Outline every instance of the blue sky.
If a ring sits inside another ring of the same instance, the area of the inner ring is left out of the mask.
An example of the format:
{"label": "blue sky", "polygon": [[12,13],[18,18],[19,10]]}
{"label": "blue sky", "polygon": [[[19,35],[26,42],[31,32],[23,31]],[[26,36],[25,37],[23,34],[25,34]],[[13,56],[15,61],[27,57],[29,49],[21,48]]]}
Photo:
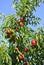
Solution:
{"label": "blue sky", "polygon": [[0,13],[3,13],[5,15],[14,13],[13,9],[12,8],[12,0],[0,0]]}
{"label": "blue sky", "polygon": [[[12,9],[12,0],[0,0],[0,13],[1,13],[5,15],[12,14],[16,12]],[[37,10],[35,14],[37,16],[41,18],[41,22],[40,20],[41,24],[38,26],[36,27],[43,26],[44,24],[44,3],[41,3],[39,8],[38,6],[36,9]]]}

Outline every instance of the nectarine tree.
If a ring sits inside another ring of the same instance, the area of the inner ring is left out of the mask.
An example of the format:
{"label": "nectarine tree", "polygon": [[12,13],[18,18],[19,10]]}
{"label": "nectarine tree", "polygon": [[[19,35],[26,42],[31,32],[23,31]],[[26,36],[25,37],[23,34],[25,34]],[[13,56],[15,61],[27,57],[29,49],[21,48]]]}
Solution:
{"label": "nectarine tree", "polygon": [[[39,22],[40,18],[36,17],[33,13],[35,11],[36,13],[36,7],[39,7],[40,6],[40,2],[42,2],[42,0],[14,0],[13,3],[14,6],[15,4],[15,8],[14,9],[16,10],[15,15],[10,15],[12,14],[5,16],[5,20],[4,25],[3,23],[1,30],[2,28],[3,35],[5,39],[9,42],[8,49],[8,54],[11,58],[11,60],[12,64],[10,65],[39,65],[43,65],[44,55],[44,30],[42,28],[38,29],[36,30],[38,31],[32,30],[29,26],[28,28],[28,24],[31,25],[37,25]],[[8,62],[9,62],[8,60],[7,64],[2,64],[5,65],[9,65]],[[5,58],[4,62],[6,60]]]}

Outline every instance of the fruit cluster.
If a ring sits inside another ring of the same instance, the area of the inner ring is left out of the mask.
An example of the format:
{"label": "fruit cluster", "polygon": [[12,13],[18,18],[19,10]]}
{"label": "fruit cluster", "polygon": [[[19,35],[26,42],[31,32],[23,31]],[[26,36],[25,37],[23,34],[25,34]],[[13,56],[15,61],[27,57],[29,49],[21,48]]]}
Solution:
{"label": "fruit cluster", "polygon": [[18,22],[20,26],[24,26],[24,18],[23,17],[18,20],[16,20],[17,24]]}
{"label": "fruit cluster", "polygon": [[[15,21],[21,26],[24,26],[24,18],[23,17],[18,20]],[[37,43],[37,41],[35,40],[31,40],[31,45],[35,47],[36,47]],[[12,31],[9,29],[7,29],[6,32],[7,35],[11,35]],[[20,54],[19,57],[20,60],[22,60],[26,57],[22,54]],[[28,50],[27,46],[26,48],[25,46],[23,49],[24,52],[27,52]],[[16,29],[17,32],[19,30],[17,26]],[[14,37],[14,36],[13,35],[13,37]]]}
{"label": "fruit cluster", "polygon": [[[32,40],[31,43],[32,46],[36,46],[37,45],[37,41],[36,40]],[[13,32],[9,29],[7,29],[6,32],[7,35],[9,35]],[[24,51],[26,52],[28,50],[25,46]],[[18,28],[16,28],[16,31],[18,31]]]}
{"label": "fruit cluster", "polygon": [[[32,40],[31,43],[31,45],[35,47],[37,45],[37,41],[36,40]],[[20,57],[20,60],[24,59],[24,55],[20,55],[19,59]],[[29,49],[25,47],[24,50],[24,52],[27,52],[28,50]]]}

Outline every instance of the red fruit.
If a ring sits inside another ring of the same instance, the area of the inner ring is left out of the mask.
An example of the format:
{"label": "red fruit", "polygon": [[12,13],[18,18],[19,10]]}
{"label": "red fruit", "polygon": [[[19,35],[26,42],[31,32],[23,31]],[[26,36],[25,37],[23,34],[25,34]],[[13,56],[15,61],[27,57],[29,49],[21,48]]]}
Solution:
{"label": "red fruit", "polygon": [[28,50],[28,48],[25,47],[24,50],[26,53]]}
{"label": "red fruit", "polygon": [[15,21],[18,23],[20,22],[20,19]]}
{"label": "red fruit", "polygon": [[24,26],[24,23],[22,22],[20,22],[20,26]]}
{"label": "red fruit", "polygon": [[21,61],[22,60],[24,59],[24,55],[21,54],[19,57]]}
{"label": "red fruit", "polygon": [[32,46],[36,46],[37,45],[37,41],[36,40],[32,40],[31,42]]}
{"label": "red fruit", "polygon": [[20,17],[20,21],[23,22],[24,20],[23,16],[21,19]]}
{"label": "red fruit", "polygon": [[11,34],[11,30],[7,29],[9,30],[6,30],[7,35],[8,34]]}

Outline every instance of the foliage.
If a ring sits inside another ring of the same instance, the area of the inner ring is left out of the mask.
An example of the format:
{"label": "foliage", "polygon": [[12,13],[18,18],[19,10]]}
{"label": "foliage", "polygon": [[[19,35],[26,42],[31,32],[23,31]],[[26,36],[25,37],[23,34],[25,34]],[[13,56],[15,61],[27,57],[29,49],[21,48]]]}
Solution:
{"label": "foliage", "polygon": [[12,61],[10,56],[8,54],[8,48],[5,42],[3,41],[2,40],[0,47],[0,65],[12,65]]}
{"label": "foliage", "polygon": [[[7,64],[4,63],[4,64],[3,63],[3,61],[2,64],[0,64],[1,65],[21,65],[24,64],[23,65],[25,64],[24,63],[28,63],[26,64],[25,65],[35,65],[33,64],[39,65],[43,65],[43,62],[42,62],[44,59],[44,30],[41,28],[39,28],[36,30],[35,31],[28,27],[28,24],[33,25],[37,25],[39,22],[40,18],[39,17],[35,17],[33,13],[33,11],[36,11],[36,7],[41,5],[38,4],[41,4],[39,3],[43,1],[37,0],[14,0],[13,3],[14,5],[15,3],[16,8],[15,6],[16,14],[17,15],[7,15],[4,20],[4,24],[2,24],[1,28],[3,35],[3,36],[9,43],[8,47],[7,48],[6,46],[7,50],[5,49],[5,45],[1,46],[0,59],[1,57],[0,61],[2,61],[3,60],[4,57],[4,60]],[[34,47],[31,43],[32,40],[36,40],[37,41],[37,45],[35,46]],[[24,47],[28,48],[27,52],[26,52],[22,49],[26,48]],[[23,57],[22,61],[21,59],[21,54]],[[9,31],[10,32],[7,31],[8,29]],[[5,60],[6,57],[6,62]]]}

